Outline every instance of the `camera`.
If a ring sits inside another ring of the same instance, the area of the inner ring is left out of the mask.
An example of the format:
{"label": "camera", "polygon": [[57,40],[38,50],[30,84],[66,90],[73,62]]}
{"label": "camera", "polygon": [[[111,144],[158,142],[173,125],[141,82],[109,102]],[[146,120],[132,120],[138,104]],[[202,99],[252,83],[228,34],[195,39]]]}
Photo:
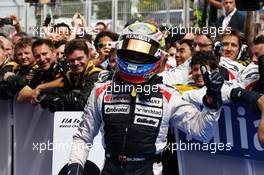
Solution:
{"label": "camera", "polygon": [[117,42],[107,42],[106,44],[106,48],[111,49],[116,49],[117,45]]}
{"label": "camera", "polygon": [[222,43],[219,41],[218,41],[214,43],[214,53],[216,57],[221,57],[223,52],[223,47],[224,47]]}
{"label": "camera", "polygon": [[1,27],[3,25],[13,25],[13,20],[10,18],[0,18],[0,23]]}

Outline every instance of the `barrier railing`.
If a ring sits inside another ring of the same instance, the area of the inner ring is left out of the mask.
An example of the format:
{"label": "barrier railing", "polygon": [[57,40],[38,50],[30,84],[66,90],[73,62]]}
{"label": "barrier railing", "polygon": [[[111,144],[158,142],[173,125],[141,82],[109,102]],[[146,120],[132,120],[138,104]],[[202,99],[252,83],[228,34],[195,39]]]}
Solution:
{"label": "barrier railing", "polygon": [[[178,152],[181,175],[191,175],[194,171],[196,175],[204,175],[208,174],[223,175],[221,174],[229,175],[233,174],[246,175],[259,175],[263,174],[264,168],[264,153],[258,142],[256,135],[259,119],[259,114],[250,111],[247,104],[232,104],[224,106],[214,138],[210,143],[200,143],[202,146],[198,150],[198,146],[194,149],[187,148],[186,143],[199,143],[197,142],[187,142],[183,133],[179,133],[178,142],[177,140],[178,147],[173,149]],[[71,113],[65,112],[59,116],[63,116],[55,121],[52,113],[42,109],[38,106],[32,106],[27,103],[20,103],[8,101],[0,101],[0,134],[1,138],[0,151],[0,174],[10,174],[13,170],[15,175],[27,174],[28,175],[44,175],[52,173],[52,150],[49,146],[53,146],[53,126],[57,126],[75,124],[71,121],[67,119]],[[11,125],[14,125],[14,131],[13,133],[14,139],[12,144],[12,139]],[[67,162],[67,157],[61,158],[63,163]],[[72,134],[67,134],[62,136],[72,138]],[[181,149],[180,144],[185,144],[185,148]],[[12,145],[15,147],[12,155]],[[103,156],[103,149],[100,151]],[[72,117],[80,117],[80,115]],[[40,149],[45,150],[40,152]]]}

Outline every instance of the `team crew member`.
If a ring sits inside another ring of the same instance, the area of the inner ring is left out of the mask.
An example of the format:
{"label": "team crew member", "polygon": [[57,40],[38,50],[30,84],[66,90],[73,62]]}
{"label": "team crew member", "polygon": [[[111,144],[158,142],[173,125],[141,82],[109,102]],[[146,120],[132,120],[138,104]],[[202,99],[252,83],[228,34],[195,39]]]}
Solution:
{"label": "team crew member", "polygon": [[41,102],[43,107],[48,107],[50,110],[52,112],[60,110],[75,111],[82,111],[86,103],[88,97],[94,85],[98,78],[98,75],[101,69],[96,67],[89,59],[89,54],[88,47],[85,40],[79,39],[75,39],[66,44],[65,49],[65,55],[69,64],[70,70],[66,72],[67,73],[63,76],[62,83],[62,88],[56,92],[48,93],[44,93],[45,97]]}
{"label": "team crew member", "polygon": [[[37,39],[32,45],[32,50],[36,64],[37,64],[40,70],[32,80],[30,85],[24,87],[20,92],[18,98],[19,101],[30,99],[31,103],[35,104],[38,102],[37,97],[41,91],[52,88],[61,86],[60,85],[61,79],[61,72],[58,70],[61,70],[56,63],[56,55],[54,46],[52,41],[47,39]],[[55,82],[53,81],[56,80]]]}
{"label": "team crew member", "polygon": [[1,98],[11,98],[25,86],[27,85],[31,86],[31,81],[38,72],[40,70],[36,64],[34,59],[33,56],[31,48],[32,44],[32,39],[30,38],[23,38],[18,41],[18,42],[15,47],[15,61],[10,61],[4,65],[2,69],[1,68],[1,73],[3,77],[3,81],[0,84],[0,88]]}

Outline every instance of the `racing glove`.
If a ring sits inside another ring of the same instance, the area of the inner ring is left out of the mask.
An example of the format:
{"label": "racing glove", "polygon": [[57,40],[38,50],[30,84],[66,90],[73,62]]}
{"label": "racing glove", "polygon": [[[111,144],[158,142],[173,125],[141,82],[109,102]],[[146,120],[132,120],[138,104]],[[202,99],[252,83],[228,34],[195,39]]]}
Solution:
{"label": "racing glove", "polygon": [[64,103],[70,105],[70,104],[74,104],[77,103],[78,99],[78,95],[79,96],[77,93],[73,92],[70,92],[66,94],[64,98]]}
{"label": "racing glove", "polygon": [[218,109],[220,108],[222,104],[221,91],[222,85],[223,87],[224,80],[220,73],[216,70],[213,70],[209,75],[209,72],[207,70],[205,65],[201,65],[200,69],[204,80],[204,83],[207,89],[206,91],[206,95],[203,97],[203,101],[204,105],[212,109]]}
{"label": "racing glove", "polygon": [[231,90],[231,92],[230,96],[231,100],[235,102],[242,101],[246,102],[250,106],[251,110],[256,111],[257,111],[258,107],[257,103],[258,99],[262,96],[261,95],[259,92],[255,91],[248,91],[240,87],[236,88],[235,88]]}
{"label": "racing glove", "polygon": [[41,94],[39,97],[40,103],[42,108],[44,109],[48,108],[50,112],[60,111],[64,110],[64,106],[63,101],[62,99],[56,96],[52,95],[45,94]]}
{"label": "racing glove", "polygon": [[64,98],[63,103],[66,105],[64,106],[69,106],[67,107],[71,106],[76,110],[83,110],[85,106],[86,102],[84,98],[80,93],[72,91],[72,92],[67,93]]}

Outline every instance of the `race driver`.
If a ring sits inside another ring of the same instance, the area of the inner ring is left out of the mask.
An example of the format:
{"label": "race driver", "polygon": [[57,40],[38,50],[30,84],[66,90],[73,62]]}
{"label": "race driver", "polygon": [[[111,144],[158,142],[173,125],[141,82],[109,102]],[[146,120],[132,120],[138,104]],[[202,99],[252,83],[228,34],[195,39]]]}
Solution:
{"label": "race driver", "polygon": [[105,150],[105,163],[101,173],[103,175],[155,175],[162,174],[162,165],[160,160],[161,154],[167,142],[166,138],[169,125],[173,125],[186,133],[189,139],[194,138],[203,141],[208,141],[213,136],[214,128],[219,118],[222,103],[220,91],[224,81],[218,72],[214,70],[210,73],[206,71],[205,67],[201,67],[205,80],[205,84],[207,88],[206,94],[203,98],[203,102],[205,106],[202,111],[198,109],[192,104],[183,100],[177,90],[162,83],[162,78],[157,75],[162,61],[166,58],[166,54],[161,50],[164,45],[164,39],[162,34],[154,25],[146,23],[137,22],[130,25],[123,30],[118,40],[117,53],[117,69],[112,76],[102,82],[96,83],[87,102],[82,119],[76,133],[73,137],[73,143],[69,161],[68,172],[69,175],[82,175],[85,162],[89,153],[90,146],[93,142],[94,137],[101,131],[103,139],[103,146]]}

